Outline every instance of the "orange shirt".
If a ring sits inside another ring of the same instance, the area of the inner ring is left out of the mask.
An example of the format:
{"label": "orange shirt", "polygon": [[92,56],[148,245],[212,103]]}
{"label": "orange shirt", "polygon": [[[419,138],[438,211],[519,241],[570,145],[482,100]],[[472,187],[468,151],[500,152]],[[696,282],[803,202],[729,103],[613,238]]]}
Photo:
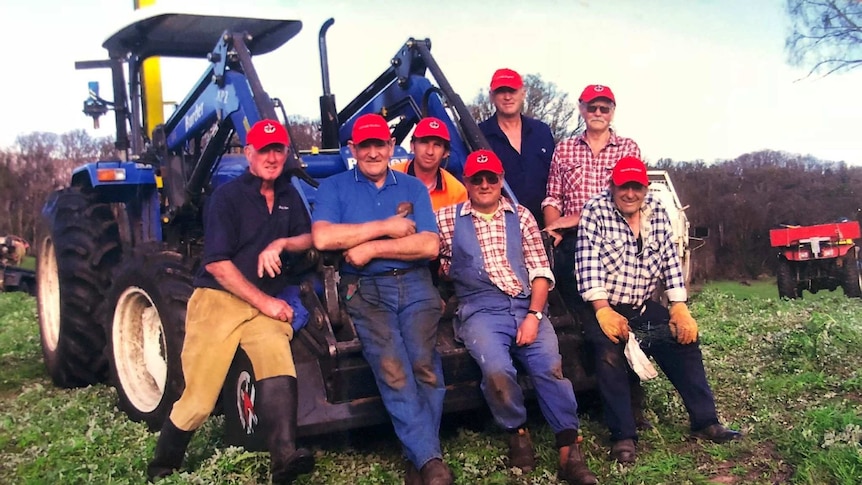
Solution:
{"label": "orange shirt", "polygon": [[[435,187],[429,190],[429,194],[431,199],[432,208],[435,212],[441,208],[467,201],[467,194],[466,189],[461,182],[446,170],[441,168],[438,172],[437,182]],[[411,162],[396,163],[391,166],[392,169],[415,176]]]}

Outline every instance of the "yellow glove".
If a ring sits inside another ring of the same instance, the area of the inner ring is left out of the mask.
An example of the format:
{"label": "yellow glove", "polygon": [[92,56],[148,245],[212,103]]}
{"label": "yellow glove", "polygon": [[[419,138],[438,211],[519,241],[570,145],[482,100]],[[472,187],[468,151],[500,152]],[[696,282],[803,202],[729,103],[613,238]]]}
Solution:
{"label": "yellow glove", "polygon": [[692,316],[687,306],[684,302],[676,302],[671,305],[670,312],[670,319],[669,323],[672,334],[676,337],[678,342],[684,345],[697,341],[698,329],[697,323]]}
{"label": "yellow glove", "polygon": [[610,307],[602,307],[596,313],[596,317],[603,332],[613,343],[618,344],[621,338],[624,341],[628,339],[629,328],[627,319],[623,316],[615,311]]}

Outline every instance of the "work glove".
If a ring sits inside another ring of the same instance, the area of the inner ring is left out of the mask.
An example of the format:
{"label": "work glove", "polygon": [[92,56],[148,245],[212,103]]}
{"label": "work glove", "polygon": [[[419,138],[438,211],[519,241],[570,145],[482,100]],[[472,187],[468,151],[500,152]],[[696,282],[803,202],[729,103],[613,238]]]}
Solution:
{"label": "work glove", "polygon": [[618,344],[622,340],[627,340],[629,331],[628,320],[623,316],[615,311],[610,307],[602,307],[596,313],[596,317],[603,332],[614,344]]}
{"label": "work glove", "polygon": [[697,323],[692,316],[687,306],[684,302],[676,302],[671,305],[670,312],[670,319],[669,324],[672,335],[674,335],[679,343],[685,345],[697,341],[698,329]]}

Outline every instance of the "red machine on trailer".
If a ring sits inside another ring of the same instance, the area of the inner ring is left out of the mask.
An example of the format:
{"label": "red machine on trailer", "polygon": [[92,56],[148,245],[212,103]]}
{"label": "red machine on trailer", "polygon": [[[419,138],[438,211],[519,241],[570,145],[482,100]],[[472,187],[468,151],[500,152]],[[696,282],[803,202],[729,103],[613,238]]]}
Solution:
{"label": "red machine on trailer", "polygon": [[853,240],[860,238],[860,224],[854,221],[804,226],[789,226],[770,230],[770,242],[772,247],[779,248],[777,274],[778,293],[780,298],[801,298],[803,289],[815,293],[822,289],[834,290],[841,286],[848,297],[862,297],[862,278],[860,278],[859,247]]}

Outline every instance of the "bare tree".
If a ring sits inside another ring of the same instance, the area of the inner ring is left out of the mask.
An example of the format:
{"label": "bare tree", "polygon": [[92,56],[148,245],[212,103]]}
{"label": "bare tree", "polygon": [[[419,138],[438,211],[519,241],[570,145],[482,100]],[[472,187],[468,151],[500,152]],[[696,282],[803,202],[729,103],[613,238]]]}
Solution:
{"label": "bare tree", "polygon": [[[576,102],[570,101],[568,93],[561,90],[555,83],[543,80],[539,74],[528,74],[523,77],[526,90],[524,115],[541,120],[550,126],[554,138],[557,142],[574,134],[583,129],[583,121],[580,117],[577,109]],[[494,107],[486,90],[480,90],[469,107],[472,116],[479,121],[485,120],[494,114]]]}
{"label": "bare tree", "polygon": [[315,119],[314,120],[300,116],[290,116],[288,120],[290,124],[291,135],[293,138],[293,142],[298,149],[303,150],[309,150],[313,147],[321,147],[321,136],[320,121]]}
{"label": "bare tree", "polygon": [[862,65],[862,2],[855,0],[787,0],[786,8],[792,24],[791,31],[786,40],[785,46],[790,64],[810,68],[808,75],[819,73],[825,76],[836,72],[852,70]]}

